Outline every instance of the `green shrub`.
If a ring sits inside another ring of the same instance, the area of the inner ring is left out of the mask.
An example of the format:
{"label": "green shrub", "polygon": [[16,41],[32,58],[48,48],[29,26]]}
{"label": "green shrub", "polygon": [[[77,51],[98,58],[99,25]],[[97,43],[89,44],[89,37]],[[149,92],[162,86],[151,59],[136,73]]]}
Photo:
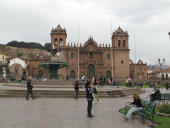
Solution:
{"label": "green shrub", "polygon": [[18,53],[17,56],[20,57],[24,54],[22,53]]}
{"label": "green shrub", "polygon": [[170,104],[164,104],[158,107],[158,111],[161,113],[170,114]]}

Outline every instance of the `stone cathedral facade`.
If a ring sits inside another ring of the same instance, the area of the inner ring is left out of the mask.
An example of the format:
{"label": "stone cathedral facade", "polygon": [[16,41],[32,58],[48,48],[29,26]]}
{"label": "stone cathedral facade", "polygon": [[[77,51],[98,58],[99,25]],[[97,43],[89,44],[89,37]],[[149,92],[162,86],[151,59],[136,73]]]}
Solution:
{"label": "stone cathedral facade", "polygon": [[56,28],[51,30],[51,44],[50,46],[51,50],[56,49],[60,49],[63,54],[62,61],[69,63],[69,67],[62,69],[59,70],[59,75],[62,75],[69,78],[76,79],[82,75],[83,74],[85,74],[87,78],[91,78],[95,75],[97,78],[104,77],[108,79],[111,77],[114,79],[126,79],[128,78],[130,73],[129,68],[130,70],[129,57],[129,49],[128,36],[129,38],[127,31],[123,31],[120,27],[111,35],[112,39],[112,44],[108,45],[104,45],[104,44],[100,45],[91,37],[82,45],[81,43],[80,45],[74,44],[66,44],[67,37],[67,33],[65,28],[64,30],[59,24]]}

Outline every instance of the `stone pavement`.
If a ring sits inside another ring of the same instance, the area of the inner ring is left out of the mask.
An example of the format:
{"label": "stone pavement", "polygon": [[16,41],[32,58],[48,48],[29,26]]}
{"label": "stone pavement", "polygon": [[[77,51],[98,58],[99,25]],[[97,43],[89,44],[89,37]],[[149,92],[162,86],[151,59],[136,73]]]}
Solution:
{"label": "stone pavement", "polygon": [[[87,102],[85,98],[81,98],[77,100],[73,99],[61,98],[41,98],[33,100],[26,101],[25,98],[0,98],[0,128],[148,128],[148,126],[144,125],[139,121],[135,119],[136,120],[132,120],[124,121],[121,114],[117,111],[124,106],[126,101],[132,101],[132,95],[128,97],[124,97],[109,99],[101,99],[101,103],[93,102],[93,110],[94,118],[87,118],[86,113]],[[148,94],[150,93],[152,89],[147,89],[148,93],[142,94],[142,98],[147,98]],[[170,92],[170,90],[166,91],[164,88],[164,92]]]}
{"label": "stone pavement", "polygon": [[111,99],[101,99],[102,103],[96,103],[96,101],[94,102],[93,109],[94,118],[87,118],[86,113],[86,108],[87,104],[86,100],[82,98],[77,100],[73,99],[39,99],[26,101],[25,99],[16,98],[18,99],[12,98],[13,99],[6,98],[2,99],[1,97],[0,102],[1,102],[0,109],[0,127],[3,128],[112,128],[110,127],[119,128],[147,128],[147,126],[142,124],[136,120],[132,121],[133,120],[130,120],[126,122],[124,121],[121,115],[118,111],[123,105],[124,107],[124,101],[127,100],[123,98]]}

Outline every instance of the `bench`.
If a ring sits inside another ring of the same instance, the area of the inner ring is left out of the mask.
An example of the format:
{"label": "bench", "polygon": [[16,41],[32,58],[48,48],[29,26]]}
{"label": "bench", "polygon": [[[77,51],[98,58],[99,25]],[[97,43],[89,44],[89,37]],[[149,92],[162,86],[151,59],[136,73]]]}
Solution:
{"label": "bench", "polygon": [[170,93],[163,93],[165,94],[161,94],[161,101],[166,102],[170,101]]}
{"label": "bench", "polygon": [[153,102],[157,104],[158,105],[160,105],[161,101],[163,103],[169,102],[170,100],[170,93],[165,93],[161,94],[155,98]]}
{"label": "bench", "polygon": [[[153,102],[148,101],[144,100],[141,100],[142,104],[142,109],[133,113],[133,120],[136,114],[137,115],[138,115],[142,117],[143,121],[144,124],[145,119],[149,119],[149,120],[153,121],[154,117],[156,104]],[[126,114],[128,111],[131,107],[132,106],[127,105],[126,104],[125,109]]]}

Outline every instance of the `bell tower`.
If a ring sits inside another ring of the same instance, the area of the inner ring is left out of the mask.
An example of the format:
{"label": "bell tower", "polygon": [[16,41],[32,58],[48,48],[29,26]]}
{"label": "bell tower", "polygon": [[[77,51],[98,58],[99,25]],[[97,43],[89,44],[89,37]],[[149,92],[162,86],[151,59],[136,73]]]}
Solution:
{"label": "bell tower", "polygon": [[129,35],[128,35],[127,31],[123,31],[120,27],[115,31],[113,32],[112,37],[113,54],[113,65],[115,69],[114,72],[114,77],[116,78],[127,79],[129,76],[129,48],[128,39]]}
{"label": "bell tower", "polygon": [[66,40],[67,34],[65,28],[64,29],[59,25],[55,28],[56,29],[52,28],[51,32],[50,36],[51,34],[51,43],[50,48],[53,49],[62,48],[66,46]]}
{"label": "bell tower", "polygon": [[124,49],[128,48],[127,49],[129,48],[128,44],[129,46],[128,42],[128,38],[129,36],[127,32],[128,31],[124,31],[119,27],[114,33],[113,31],[112,38],[112,46],[115,48],[126,48]]}

